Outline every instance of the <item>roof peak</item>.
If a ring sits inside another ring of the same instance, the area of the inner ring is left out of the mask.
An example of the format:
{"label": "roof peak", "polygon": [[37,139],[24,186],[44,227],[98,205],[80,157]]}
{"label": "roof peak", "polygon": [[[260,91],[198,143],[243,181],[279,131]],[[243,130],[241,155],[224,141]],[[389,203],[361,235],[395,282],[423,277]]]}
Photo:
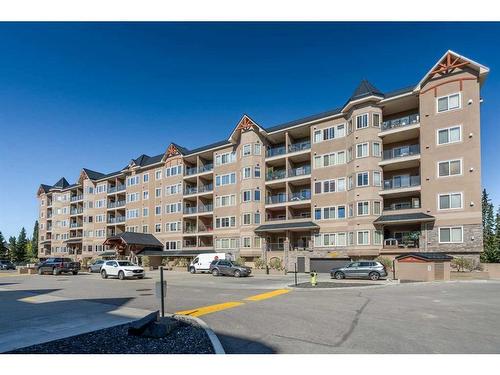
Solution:
{"label": "roof peak", "polygon": [[366,79],[363,79],[358,85],[356,89],[354,91],[349,100],[353,100],[361,98],[367,96],[375,95],[383,97],[384,95],[383,93],[370,82]]}
{"label": "roof peak", "polygon": [[52,186],[55,188],[60,188],[62,189],[68,187],[70,185],[67,180],[63,177],[62,177]]}

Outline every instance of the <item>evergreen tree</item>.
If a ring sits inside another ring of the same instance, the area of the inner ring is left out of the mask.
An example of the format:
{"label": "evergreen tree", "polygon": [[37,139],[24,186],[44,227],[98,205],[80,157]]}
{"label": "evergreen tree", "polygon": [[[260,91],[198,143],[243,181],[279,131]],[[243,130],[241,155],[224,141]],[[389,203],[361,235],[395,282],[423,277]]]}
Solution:
{"label": "evergreen tree", "polygon": [[8,248],[4,237],[1,231],[0,232],[0,259],[7,259],[8,253]]}
{"label": "evergreen tree", "polygon": [[22,262],[26,261],[26,256],[27,250],[28,240],[25,228],[23,227],[17,239],[16,249],[16,253],[15,258],[17,262]]}
{"label": "evergreen tree", "polygon": [[484,251],[481,256],[482,261],[487,263],[498,262],[500,261],[500,252],[495,231],[495,218],[493,206],[491,202],[485,189],[484,188],[482,199],[482,209],[483,237],[483,241]]}
{"label": "evergreen tree", "polygon": [[16,261],[16,257],[15,255],[17,251],[17,242],[15,237],[14,236],[10,236],[12,237],[9,237],[8,246],[8,255],[11,261],[14,262]]}
{"label": "evergreen tree", "polygon": [[31,248],[33,255],[34,253],[34,257],[38,257],[38,251],[39,231],[39,225],[38,220],[36,220],[34,225],[33,234],[31,239],[32,249]]}

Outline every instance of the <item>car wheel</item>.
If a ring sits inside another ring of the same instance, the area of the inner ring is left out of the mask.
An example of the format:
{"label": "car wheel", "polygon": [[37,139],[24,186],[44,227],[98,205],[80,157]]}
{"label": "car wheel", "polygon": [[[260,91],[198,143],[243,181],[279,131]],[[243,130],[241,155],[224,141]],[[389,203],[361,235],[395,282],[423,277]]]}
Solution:
{"label": "car wheel", "polygon": [[118,277],[120,280],[124,280],[125,278],[125,276],[123,271],[119,271],[118,276]]}
{"label": "car wheel", "polygon": [[101,276],[103,279],[107,279],[108,276],[107,275],[106,271],[104,270],[101,271]]}
{"label": "car wheel", "polygon": [[217,269],[213,269],[212,271],[212,275],[214,276],[218,276],[219,275],[219,271]]}
{"label": "car wheel", "polygon": [[91,273],[92,273],[92,268],[90,267],[88,267],[88,272]]}
{"label": "car wheel", "polygon": [[340,280],[345,278],[345,275],[341,272],[336,272],[334,276],[336,278],[334,279]]}
{"label": "car wheel", "polygon": [[145,277],[143,276],[139,276],[138,279],[143,279]]}
{"label": "car wheel", "polygon": [[41,268],[39,268],[38,271],[38,275],[43,275],[43,272]]}
{"label": "car wheel", "polygon": [[73,276],[74,275],[77,275],[78,273],[78,271],[72,271]]}
{"label": "car wheel", "polygon": [[60,272],[55,268],[53,268],[52,274],[55,276],[59,275]]}
{"label": "car wheel", "polygon": [[380,277],[379,273],[375,272],[372,272],[369,274],[369,278],[374,281],[377,281]]}
{"label": "car wheel", "polygon": [[241,272],[239,270],[235,270],[234,275],[234,277],[240,277],[241,276]]}
{"label": "car wheel", "polygon": [[196,272],[196,271],[195,267],[190,267],[189,271],[190,271],[191,274],[195,274]]}

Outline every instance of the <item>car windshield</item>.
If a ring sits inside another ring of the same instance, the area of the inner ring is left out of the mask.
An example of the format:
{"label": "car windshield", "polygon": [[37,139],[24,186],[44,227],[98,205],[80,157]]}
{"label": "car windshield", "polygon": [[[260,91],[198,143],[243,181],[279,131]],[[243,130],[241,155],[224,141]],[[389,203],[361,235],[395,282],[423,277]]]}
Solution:
{"label": "car windshield", "polygon": [[118,262],[119,266],[133,266],[133,264],[131,262],[127,261],[120,261]]}

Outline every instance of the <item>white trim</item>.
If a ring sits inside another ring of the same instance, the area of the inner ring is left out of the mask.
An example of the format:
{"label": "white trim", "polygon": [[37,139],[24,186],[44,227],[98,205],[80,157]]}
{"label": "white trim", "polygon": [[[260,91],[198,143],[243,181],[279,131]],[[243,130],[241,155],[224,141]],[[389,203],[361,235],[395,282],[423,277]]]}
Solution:
{"label": "white trim", "polygon": [[[357,201],[356,204],[356,216],[369,216],[370,214],[370,201]],[[364,206],[365,203],[367,203],[367,213],[365,214],[360,214],[359,209],[359,204],[362,204]]]}
{"label": "white trim", "polygon": [[[368,157],[370,156],[370,142],[361,142],[363,143],[359,143],[355,144],[356,155],[356,159]],[[366,150],[367,152],[365,156],[359,156],[358,153],[358,146],[363,146],[366,145]]]}
{"label": "white trim", "polygon": [[[356,245],[359,246],[369,246],[370,244],[370,232],[372,232],[368,229],[364,230],[357,230],[356,233]],[[360,244],[358,240],[359,240],[358,234],[361,232],[367,232],[368,234],[368,240],[366,244]]]}
{"label": "white trim", "polygon": [[[463,226],[445,226],[443,227],[438,227],[438,241],[439,243],[448,244],[462,243],[464,242],[463,239],[464,235],[463,230]],[[461,228],[461,240],[459,241],[451,241],[451,229]],[[441,229],[450,229],[450,241],[445,242],[441,241]]]}
{"label": "white trim", "polygon": [[[439,114],[446,113],[455,111],[463,109],[462,108],[462,93],[459,91],[460,92],[456,92],[438,97],[435,98],[436,112],[434,113]],[[455,96],[456,95],[460,96],[459,97],[459,107],[450,109],[449,106],[449,99],[451,96]],[[438,104],[440,99],[444,99],[442,98],[447,98],[448,100],[448,109],[443,111],[439,111]]]}
{"label": "white trim", "polygon": [[[439,211],[458,210],[463,209],[464,205],[464,196],[463,192],[451,192],[447,193],[438,193],[437,196],[437,210]],[[440,205],[440,200],[441,196],[449,196],[450,202],[450,208],[441,208]],[[457,195],[455,194],[460,194],[460,207],[451,207],[451,195]]]}
{"label": "white trim", "polygon": [[[447,160],[437,161],[437,171],[436,169],[437,175],[436,173],[437,178],[445,178],[461,176],[463,175],[463,158],[456,158],[458,159],[453,159]],[[460,161],[460,173],[458,174],[450,174],[446,176],[440,176],[439,173],[439,165],[446,162],[450,164],[450,163],[454,161]]]}
{"label": "white trim", "polygon": [[[451,144],[460,143],[463,141],[463,131],[462,124],[458,124],[460,125],[455,125],[443,128],[436,129],[436,146],[440,147],[441,146],[446,146]],[[448,138],[449,136],[450,129],[453,129],[458,127],[460,130],[460,139],[457,141],[450,142],[444,143],[439,143],[439,132],[442,131],[447,130],[448,132]]]}

